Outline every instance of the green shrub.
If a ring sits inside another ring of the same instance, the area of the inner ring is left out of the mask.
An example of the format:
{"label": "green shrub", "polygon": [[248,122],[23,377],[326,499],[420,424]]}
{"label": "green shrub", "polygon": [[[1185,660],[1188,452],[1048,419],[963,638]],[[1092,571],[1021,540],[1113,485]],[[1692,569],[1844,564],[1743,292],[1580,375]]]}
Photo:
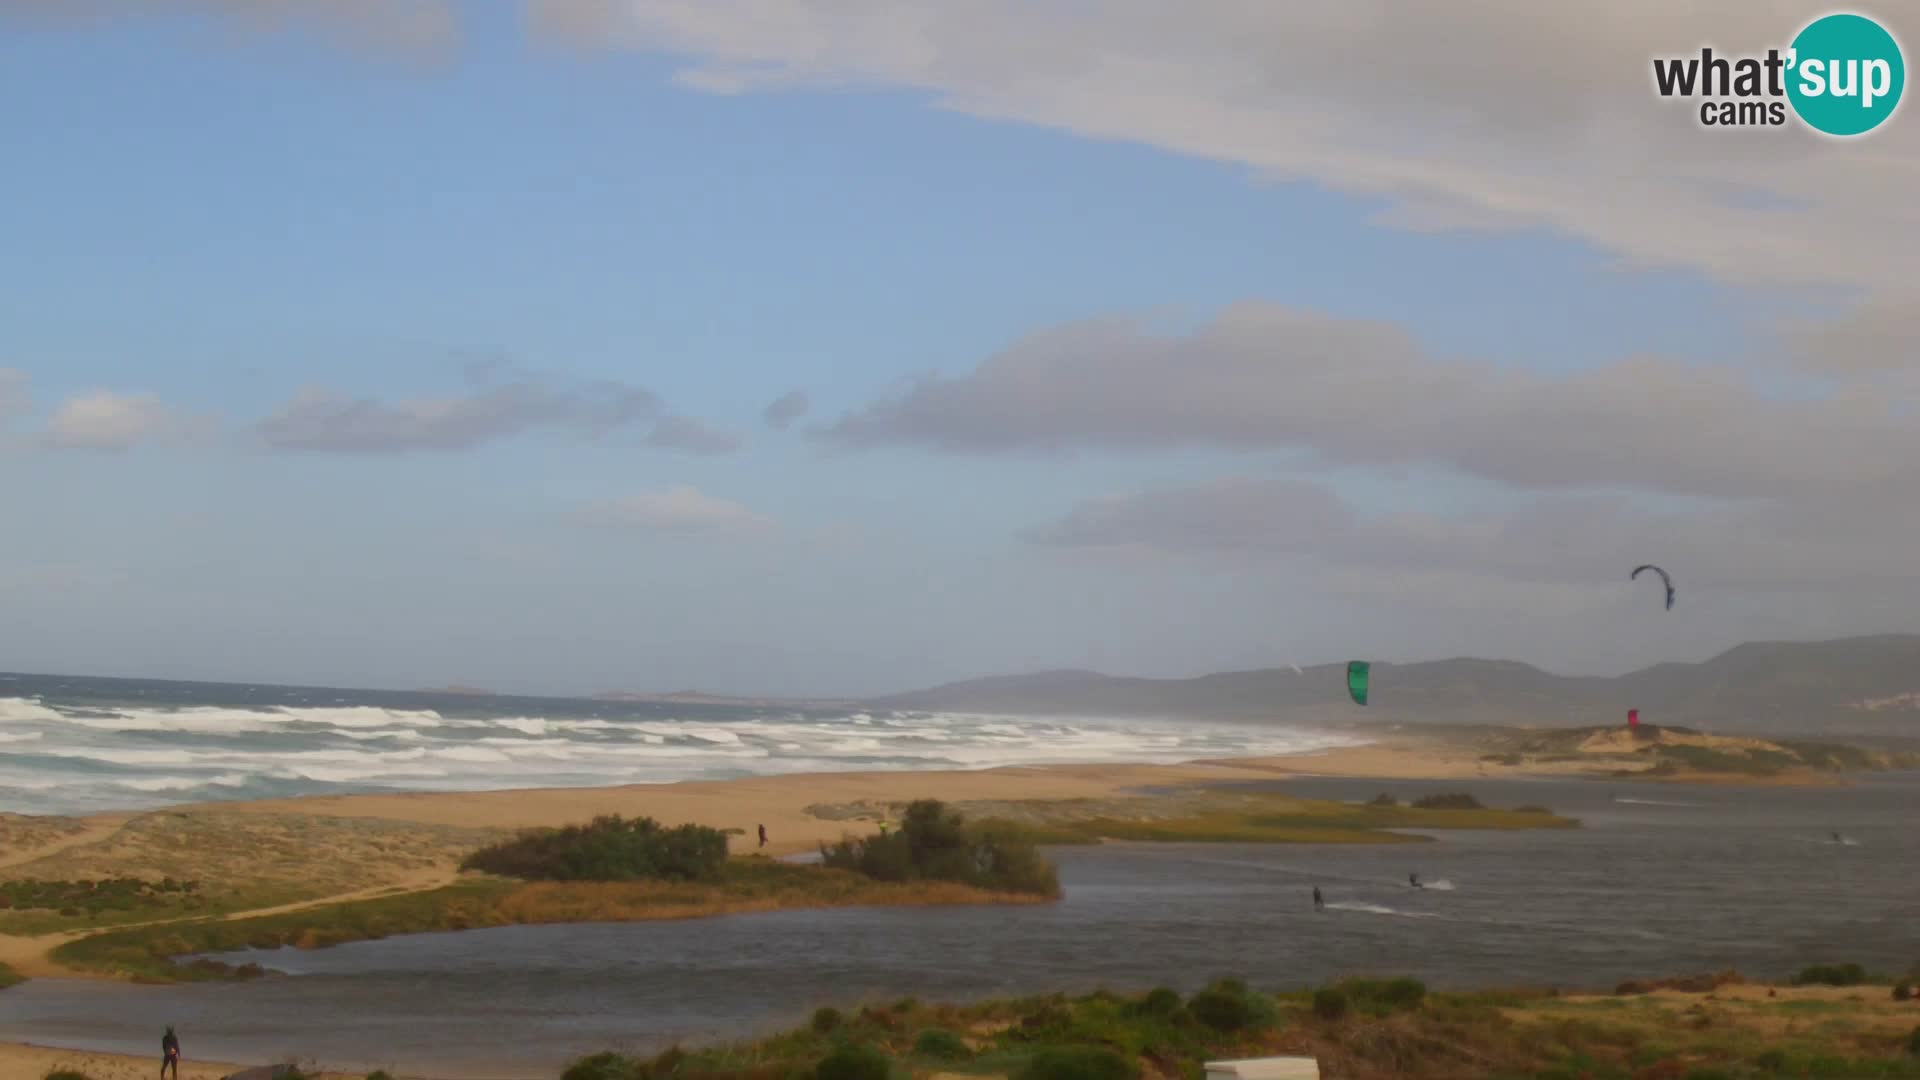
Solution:
{"label": "green shrub", "polygon": [[584,826],[528,830],[515,839],[481,849],[464,859],[460,868],[529,880],[584,881],[680,880],[705,881],[717,879],[727,860],[727,839],[718,829],[689,824],[667,829],[650,818],[625,819],[616,815],[597,817]]}
{"label": "green shrub", "polygon": [[1854,962],[1836,965],[1818,965],[1807,967],[1792,978],[1793,985],[1824,985],[1838,987],[1858,986],[1868,980],[1868,975],[1860,965]]}
{"label": "green shrub", "polygon": [[73,1070],[61,1069],[55,1069],[45,1074],[44,1080],[90,1080],[86,1075]]}
{"label": "green shrub", "polygon": [[1903,1002],[1913,999],[1914,993],[1911,984],[1903,981],[1894,986],[1892,990],[1892,1001]]}
{"label": "green shrub", "polygon": [[1765,1072],[1777,1074],[1785,1070],[1788,1061],[1786,1053],[1778,1048],[1766,1050],[1755,1058],[1755,1066]]}
{"label": "green shrub", "polygon": [[366,1080],[393,1080],[393,1076],[384,1070],[375,1070],[367,1075]]}
{"label": "green shrub", "polygon": [[1368,979],[1354,979],[1343,981],[1338,986],[1354,1007],[1374,1015],[1382,1016],[1418,1008],[1426,997],[1426,988],[1422,982],[1409,978],[1396,978],[1388,980]]}
{"label": "green shrub", "polygon": [[1329,1021],[1339,1020],[1347,1014],[1349,1007],[1349,999],[1345,992],[1337,988],[1329,987],[1316,990],[1313,997],[1313,1010],[1315,1015],[1322,1020]]}
{"label": "green shrub", "polygon": [[1916,1026],[1907,1041],[1907,1051],[1910,1056],[1920,1057],[1920,1026]]}
{"label": "green shrub", "polygon": [[1691,1070],[1684,1074],[1684,1080],[1733,1080],[1732,1074],[1718,1068],[1700,1067]]}
{"label": "green shrub", "polygon": [[918,1033],[913,1046],[913,1053],[918,1056],[943,1061],[960,1061],[971,1057],[971,1050],[959,1035],[946,1029],[930,1028]]}
{"label": "green shrub", "polygon": [[841,1027],[844,1023],[844,1017],[838,1009],[831,1007],[823,1007],[818,1009],[813,1013],[810,1026],[815,1033],[824,1034],[831,1032]]}
{"label": "green shrub", "polygon": [[1411,805],[1417,809],[1440,810],[1476,810],[1484,808],[1477,798],[1468,793],[1442,793],[1422,797],[1413,801]]}
{"label": "green shrub", "polygon": [[1379,807],[1396,807],[1400,805],[1398,801],[1392,794],[1388,793],[1382,792],[1369,801],[1368,805]]}
{"label": "green shrub", "polygon": [[821,847],[822,861],[827,867],[854,871],[879,881],[901,882],[920,880],[952,881],[998,891],[1057,897],[1060,889],[1057,876],[1026,832],[1008,822],[990,821],[970,827],[961,814],[937,800],[918,800],[908,806],[898,831],[876,836],[845,838],[836,844]]}
{"label": "green shrub", "polygon": [[1012,1080],[1134,1080],[1140,1074],[1136,1063],[1108,1048],[1085,1046],[1054,1046],[1038,1050],[1023,1068],[1017,1072]]}
{"label": "green shrub", "polygon": [[640,1062],[613,1052],[602,1052],[575,1061],[562,1073],[561,1080],[634,1080],[645,1072]]}
{"label": "green shrub", "polygon": [[817,1064],[814,1071],[815,1080],[889,1080],[892,1068],[891,1060],[885,1053],[871,1046],[849,1044],[835,1049]]}
{"label": "green shrub", "polygon": [[1183,1005],[1181,995],[1171,988],[1161,987],[1148,992],[1134,1007],[1133,1011],[1141,1015],[1159,1017],[1170,1017],[1179,1013]]}
{"label": "green shrub", "polygon": [[1188,1011],[1203,1024],[1217,1031],[1228,1033],[1243,1030],[1252,1025],[1253,1013],[1245,994],[1235,994],[1223,989],[1211,988],[1197,993],[1187,1004]]}

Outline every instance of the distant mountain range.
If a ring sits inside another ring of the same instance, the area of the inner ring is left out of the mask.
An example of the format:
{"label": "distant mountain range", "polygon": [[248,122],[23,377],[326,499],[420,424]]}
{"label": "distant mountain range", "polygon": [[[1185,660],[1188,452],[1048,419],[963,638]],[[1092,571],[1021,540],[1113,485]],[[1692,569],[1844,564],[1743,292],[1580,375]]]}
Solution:
{"label": "distant mountain range", "polygon": [[969,680],[869,701],[871,707],[888,709],[1114,717],[1148,715],[1230,720],[1275,720],[1335,726],[1358,723],[1536,726],[1577,726],[1622,723],[1628,708],[1640,708],[1643,721],[1728,733],[1920,736],[1920,635],[1882,635],[1800,643],[1746,643],[1702,663],[1666,663],[1615,677],[1559,676],[1519,662],[1461,658],[1401,665],[1374,663],[1369,706],[1359,708],[1347,699],[1344,664],[1229,672],[1184,679],[1127,678],[1078,669]]}

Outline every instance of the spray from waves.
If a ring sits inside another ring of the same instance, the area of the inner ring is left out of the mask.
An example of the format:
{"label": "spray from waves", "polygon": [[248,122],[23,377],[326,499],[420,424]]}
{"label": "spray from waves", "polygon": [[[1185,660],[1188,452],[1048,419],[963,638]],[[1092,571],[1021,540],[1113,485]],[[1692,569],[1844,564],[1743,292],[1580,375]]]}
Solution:
{"label": "spray from waves", "polygon": [[1362,743],[1365,739],[1266,725],[1206,724],[1157,719],[1033,718],[921,712],[838,713],[789,709],[532,700],[402,702],[372,692],[314,692],[302,698],[280,687],[275,700],[245,705],[246,687],[212,688],[225,696],[156,703],[80,696],[56,686],[31,696],[0,697],[0,809],[47,814],[142,808],[183,802],[385,790],[460,791],[535,787],[582,787],[809,772],[971,769],[1055,763],[1157,763],[1289,753]]}
{"label": "spray from waves", "polygon": [[1370,914],[1411,918],[1442,918],[1438,913],[1402,910],[1384,905],[1357,901],[1329,901],[1323,906],[1328,909]]}
{"label": "spray from waves", "polygon": [[1444,891],[1453,891],[1455,888],[1454,884],[1448,879],[1443,878],[1428,882],[1424,880],[1419,887],[1427,890]]}

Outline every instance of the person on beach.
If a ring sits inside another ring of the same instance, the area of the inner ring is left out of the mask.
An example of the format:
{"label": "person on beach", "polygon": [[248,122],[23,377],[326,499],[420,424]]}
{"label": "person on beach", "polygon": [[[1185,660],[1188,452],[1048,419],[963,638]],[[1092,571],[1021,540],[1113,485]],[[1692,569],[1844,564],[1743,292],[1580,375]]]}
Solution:
{"label": "person on beach", "polygon": [[161,1074],[163,1080],[167,1075],[168,1069],[172,1068],[174,1080],[178,1080],[178,1065],[180,1053],[180,1046],[173,1027],[169,1025],[165,1030],[162,1041],[163,1059]]}
{"label": "person on beach", "polygon": [[1421,888],[1423,887],[1419,881],[1417,873],[1408,875],[1411,888]]}
{"label": "person on beach", "polygon": [[1312,888],[1312,897],[1315,910],[1323,910],[1324,906],[1323,897],[1320,889],[1317,886]]}
{"label": "person on beach", "polygon": [[758,839],[759,847],[764,848],[768,842],[768,837],[766,827],[762,824],[758,826]]}

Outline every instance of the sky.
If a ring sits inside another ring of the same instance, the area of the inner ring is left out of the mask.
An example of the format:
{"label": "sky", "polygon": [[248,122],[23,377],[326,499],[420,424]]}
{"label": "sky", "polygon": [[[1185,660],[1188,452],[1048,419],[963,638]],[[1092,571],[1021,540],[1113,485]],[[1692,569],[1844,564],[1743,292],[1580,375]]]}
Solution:
{"label": "sky", "polygon": [[[1909,104],[1872,135],[1839,141],[1801,127],[1715,131],[1651,89],[1653,56],[1780,47],[1824,6],[1781,2],[1621,0],[1603,22],[1556,5],[1486,0],[1440,5],[888,0],[443,0],[0,0],[0,98],[12,103],[0,197],[0,670],[409,688],[456,683],[531,693],[675,690],[817,696],[870,694],[989,674],[1072,666],[1154,677],[1327,661],[1502,657],[1578,674],[1704,659],[1740,642],[1920,630],[1920,200],[1920,125]],[[1627,571],[1647,561],[1674,574],[1677,607]],[[1882,22],[1920,42],[1909,12],[1882,4]]]}

